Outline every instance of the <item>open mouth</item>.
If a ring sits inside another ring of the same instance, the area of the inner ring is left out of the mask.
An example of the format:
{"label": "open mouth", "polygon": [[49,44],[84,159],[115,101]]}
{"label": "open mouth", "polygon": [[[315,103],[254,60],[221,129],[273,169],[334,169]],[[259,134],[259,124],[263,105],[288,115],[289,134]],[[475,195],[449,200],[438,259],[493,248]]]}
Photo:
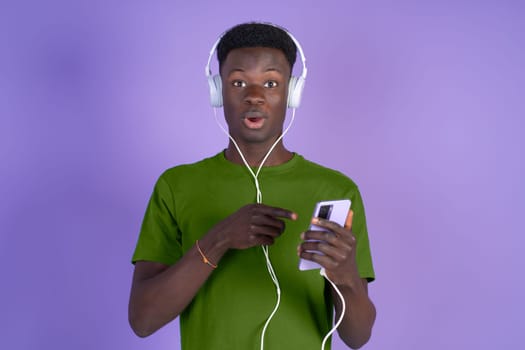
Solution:
{"label": "open mouth", "polygon": [[264,124],[266,119],[265,115],[262,112],[258,111],[249,111],[244,114],[243,119],[244,124],[247,128],[252,129],[257,129],[261,128]]}
{"label": "open mouth", "polygon": [[261,117],[250,116],[252,117],[246,117],[243,119],[244,123],[245,126],[250,129],[257,129],[261,128],[264,124],[265,120],[265,118]]}

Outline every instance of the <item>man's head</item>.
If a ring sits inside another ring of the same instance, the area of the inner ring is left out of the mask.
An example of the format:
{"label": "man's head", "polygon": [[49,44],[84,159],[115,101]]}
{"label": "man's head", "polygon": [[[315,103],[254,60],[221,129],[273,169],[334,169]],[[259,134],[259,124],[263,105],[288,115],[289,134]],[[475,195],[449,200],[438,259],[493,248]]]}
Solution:
{"label": "man's head", "polygon": [[303,59],[303,73],[300,78],[292,77],[292,68],[296,58],[297,50],[301,50],[293,37],[284,30],[271,24],[255,23],[247,23],[238,25],[227,31],[216,44],[220,70],[220,75],[211,76],[208,61],[207,71],[212,105],[218,107],[222,106],[231,136],[239,142],[267,144],[271,145],[279,136],[282,132],[287,107],[296,108],[299,104],[306,71]]}
{"label": "man's head", "polygon": [[285,30],[270,24],[258,23],[244,23],[236,26],[227,31],[222,37],[217,48],[217,56],[221,70],[223,64],[231,50],[240,48],[257,47],[275,48],[282,51],[290,66],[290,73],[296,60],[297,48],[294,42]]}

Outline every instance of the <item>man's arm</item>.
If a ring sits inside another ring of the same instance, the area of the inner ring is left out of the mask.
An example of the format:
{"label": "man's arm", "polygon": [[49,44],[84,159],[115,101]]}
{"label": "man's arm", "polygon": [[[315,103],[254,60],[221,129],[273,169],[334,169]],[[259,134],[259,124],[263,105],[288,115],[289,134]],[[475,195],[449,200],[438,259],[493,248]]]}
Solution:
{"label": "man's arm", "polygon": [[[372,329],[376,316],[376,310],[374,305],[368,296],[368,283],[366,279],[362,279],[357,283],[362,286],[356,288],[338,285],[337,287],[342,294],[345,301],[346,310],[342,322],[338,328],[338,333],[341,338],[350,348],[357,349],[367,343],[370,338]],[[342,304],[340,299],[335,290],[331,287],[333,301],[335,306],[336,314],[336,320],[338,320],[341,314]]]}
{"label": "man's arm", "polygon": [[[203,263],[200,254],[194,245],[176,264],[169,266],[160,263],[147,261],[136,261],[129,302],[128,316],[131,327],[138,336],[145,337],[150,335],[177,317],[191,301],[201,287],[211,274],[214,268]],[[218,262],[227,250],[225,243],[217,239],[216,235],[210,234],[198,242],[200,246],[210,261]]]}
{"label": "man's arm", "polygon": [[[128,314],[130,324],[135,333],[141,337],[146,337],[174,319],[186,308],[213,271],[213,267],[203,262],[201,255],[195,245],[176,263],[171,266],[149,261],[136,261],[130,296]],[[243,207],[233,214],[217,224],[199,241],[199,245],[206,257],[214,264],[218,264],[223,255],[230,249],[244,249],[261,245],[271,245],[274,241],[284,230],[285,224],[280,218],[297,219],[297,214],[284,209],[271,207],[260,204],[252,204]]]}
{"label": "man's arm", "polygon": [[[338,328],[338,332],[341,338],[349,347],[356,349],[364,345],[369,340],[376,315],[376,309],[368,295],[368,284],[366,279],[361,279],[358,272],[356,261],[356,241],[351,231],[353,213],[351,210],[348,222],[343,227],[331,221],[315,218],[312,223],[327,229],[331,232],[321,231],[308,231],[302,234],[302,238],[306,241],[299,246],[299,254],[302,258],[319,263],[325,270],[327,276],[337,287],[343,296],[346,308],[342,322]],[[331,288],[333,301],[336,311],[336,320],[340,317],[342,309],[342,303],[335,290]],[[321,251],[324,255],[316,254],[309,251]]]}

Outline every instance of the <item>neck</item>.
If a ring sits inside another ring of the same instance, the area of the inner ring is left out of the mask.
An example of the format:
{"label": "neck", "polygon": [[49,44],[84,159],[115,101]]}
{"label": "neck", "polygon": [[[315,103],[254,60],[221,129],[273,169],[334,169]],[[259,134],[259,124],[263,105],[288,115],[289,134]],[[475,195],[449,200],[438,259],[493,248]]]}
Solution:
{"label": "neck", "polygon": [[[271,146],[264,144],[239,144],[239,147],[248,163],[251,167],[259,167]],[[266,160],[263,166],[274,166],[282,164],[288,161],[293,157],[293,153],[286,149],[280,140]],[[236,148],[230,140],[228,147],[225,151],[225,158],[232,162],[244,165],[244,163]]]}

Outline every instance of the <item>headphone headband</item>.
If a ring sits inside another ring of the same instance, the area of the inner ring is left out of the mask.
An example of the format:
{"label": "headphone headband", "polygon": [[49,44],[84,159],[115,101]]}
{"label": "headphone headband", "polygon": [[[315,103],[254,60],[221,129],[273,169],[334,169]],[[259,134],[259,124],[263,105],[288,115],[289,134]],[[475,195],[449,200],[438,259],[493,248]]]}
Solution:
{"label": "headphone headband", "polygon": [[[305,80],[307,75],[306,58],[302,47],[298,41],[289,31],[284,28],[271,23],[261,22],[253,22],[255,23],[264,24],[272,26],[282,30],[290,37],[296,46],[301,58],[302,64],[302,70],[301,77]],[[211,78],[212,74],[210,67],[213,56],[220,42],[223,37],[228,31],[223,32],[215,42],[210,50],[209,55],[205,69],[205,75]]]}
{"label": "headphone headband", "polygon": [[[302,64],[302,71],[299,77],[291,76],[288,94],[288,107],[293,108],[297,108],[300,103],[302,92],[308,71],[306,65],[306,58],[302,48],[298,41],[289,31],[284,28],[271,23],[261,22],[252,22],[256,24],[263,24],[275,27],[283,31],[288,35],[295,45],[301,58]],[[222,82],[219,74],[213,75],[210,67],[213,56],[219,44],[223,37],[229,30],[227,30],[220,35],[211,48],[205,69],[205,75],[208,81],[210,89],[210,99],[213,107],[222,107]]]}

